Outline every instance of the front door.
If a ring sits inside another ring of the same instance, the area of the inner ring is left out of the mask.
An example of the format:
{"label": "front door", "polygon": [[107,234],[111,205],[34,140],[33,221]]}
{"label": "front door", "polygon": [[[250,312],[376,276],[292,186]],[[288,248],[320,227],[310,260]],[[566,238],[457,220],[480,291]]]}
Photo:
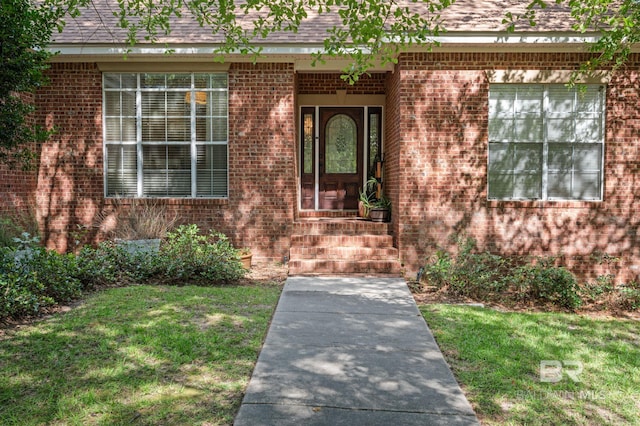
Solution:
{"label": "front door", "polygon": [[320,210],[344,210],[357,209],[359,191],[363,180],[362,152],[364,127],[364,117],[363,108],[320,108],[319,157],[319,188],[318,197]]}
{"label": "front door", "polygon": [[[362,187],[365,173],[365,163],[370,169],[374,157],[378,155],[380,143],[381,107],[302,107],[301,115],[301,208],[321,210],[356,210],[358,206],[359,191]],[[365,135],[367,127],[369,135]]]}

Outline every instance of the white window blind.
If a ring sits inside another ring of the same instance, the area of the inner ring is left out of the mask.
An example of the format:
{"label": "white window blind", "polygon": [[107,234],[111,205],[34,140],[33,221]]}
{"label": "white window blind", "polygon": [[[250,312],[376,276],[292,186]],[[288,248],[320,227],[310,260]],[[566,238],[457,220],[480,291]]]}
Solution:
{"label": "white window blind", "polygon": [[604,87],[590,84],[583,90],[579,88],[568,88],[564,85],[537,85],[495,84],[490,87],[489,107],[488,199],[513,200],[539,199],[548,200],[601,200],[602,188],[604,140]]}
{"label": "white window blind", "polygon": [[105,73],[104,80],[105,191],[107,196],[146,197],[200,197],[223,198],[228,196],[228,86],[226,74],[205,74]]}

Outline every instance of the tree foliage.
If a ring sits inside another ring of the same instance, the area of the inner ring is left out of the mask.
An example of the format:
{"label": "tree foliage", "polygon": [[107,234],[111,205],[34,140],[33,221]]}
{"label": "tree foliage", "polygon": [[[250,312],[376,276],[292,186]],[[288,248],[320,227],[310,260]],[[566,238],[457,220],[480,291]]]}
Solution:
{"label": "tree foliage", "polygon": [[[325,34],[323,49],[313,54],[314,63],[323,61],[325,57],[342,57],[350,59],[351,66],[344,70],[344,78],[353,83],[377,61],[382,63],[395,62],[397,54],[401,49],[415,45],[429,44],[443,29],[440,12],[456,0],[246,0],[242,1],[226,0],[118,0],[116,12],[119,26],[127,31],[127,41],[131,46],[142,40],[152,43],[171,33],[173,19],[189,16],[202,27],[208,28],[215,36],[223,36],[223,41],[217,52],[220,56],[230,53],[238,53],[257,56],[262,52],[261,44],[271,35],[278,33],[297,33],[303,23],[312,17],[332,15],[338,18]],[[46,0],[54,10],[62,11],[71,16],[79,16],[81,8],[89,6],[93,0]],[[255,19],[247,26],[247,15]],[[419,9],[414,8],[416,4],[423,4]]]}
{"label": "tree foliage", "polygon": [[2,69],[0,73],[0,162],[12,165],[28,165],[33,152],[25,147],[28,143],[46,139],[46,132],[30,124],[28,118],[33,109],[32,105],[24,95],[33,91],[45,82],[43,74],[50,56],[46,48],[49,43],[56,19],[43,9],[36,7],[28,0],[2,0],[0,7],[0,55]]}
{"label": "tree foliage", "polygon": [[[141,40],[154,42],[171,33],[173,19],[189,16],[202,27],[207,28],[215,35],[222,36],[223,41],[217,52],[222,56],[229,53],[259,55],[263,49],[259,45],[275,33],[296,33],[307,20],[323,15],[337,17],[324,35],[323,49],[313,54],[314,64],[330,57],[348,58],[350,64],[343,72],[343,78],[352,83],[376,63],[395,62],[398,52],[414,45],[431,46],[436,36],[447,29],[440,14],[456,0],[138,0],[117,0],[116,14],[119,26],[127,31],[126,41],[132,46]],[[640,42],[640,0],[531,0],[522,14],[514,14],[505,9],[505,22],[509,31],[514,31],[517,23],[527,22],[534,26],[538,23],[538,12],[552,5],[569,8],[575,21],[573,29],[581,33],[596,32],[602,35],[591,47],[595,57],[582,65],[581,72],[587,72],[606,66],[619,67],[627,61],[632,45]],[[90,7],[94,0],[45,0],[51,10],[58,14],[62,26],[64,16],[78,17],[83,7]],[[247,27],[247,15],[253,19]]]}
{"label": "tree foliage", "polygon": [[590,51],[595,54],[592,58],[583,63],[574,75],[574,78],[584,75],[588,75],[600,69],[607,67],[617,70],[627,62],[634,46],[640,44],[640,0],[533,0],[528,4],[524,13],[518,15],[507,13],[504,22],[508,24],[508,30],[513,32],[518,22],[527,22],[532,26],[536,26],[538,21],[538,13],[552,5],[558,5],[568,7],[574,20],[573,29],[580,33],[594,32],[600,35],[596,42],[590,46]]}

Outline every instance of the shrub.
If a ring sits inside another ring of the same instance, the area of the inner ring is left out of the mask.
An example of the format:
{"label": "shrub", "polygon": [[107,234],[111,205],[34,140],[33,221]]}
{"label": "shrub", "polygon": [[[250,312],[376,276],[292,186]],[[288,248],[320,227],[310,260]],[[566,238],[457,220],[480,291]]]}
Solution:
{"label": "shrub", "polygon": [[233,248],[225,234],[212,231],[207,235],[201,235],[198,227],[192,224],[180,226],[173,232],[168,232],[166,241],[161,245],[160,260],[165,277],[171,281],[181,281],[193,279],[211,282],[224,282],[236,280],[242,277],[246,271],[242,268],[238,249]]}
{"label": "shrub", "polygon": [[588,302],[595,302],[611,295],[615,290],[614,280],[615,276],[610,274],[602,275],[597,277],[595,282],[586,282],[581,288],[581,293],[584,300]]}
{"label": "shrub", "polygon": [[17,247],[18,243],[15,238],[20,239],[22,235],[26,233],[30,235],[37,236],[38,234],[38,225],[34,207],[28,206],[27,208],[18,210],[17,208],[5,213],[0,217],[0,247]]}
{"label": "shrub", "polygon": [[425,267],[424,274],[431,282],[439,288],[446,287],[447,292],[454,295],[465,296],[488,300],[492,300],[500,298],[507,285],[506,277],[513,266],[513,260],[486,252],[478,253],[474,252],[476,246],[474,240],[470,238],[463,238],[458,240],[459,248],[457,256],[453,257],[445,251],[439,249],[433,262],[428,263]]}
{"label": "shrub", "polygon": [[55,251],[40,247],[33,250],[33,254],[29,262],[23,262],[22,268],[27,272],[33,274],[43,285],[43,294],[50,297],[57,302],[66,302],[78,297],[81,293],[83,286],[77,275],[78,270],[74,254],[60,254]]}
{"label": "shrub", "polygon": [[610,274],[597,277],[596,283],[586,283],[581,289],[585,299],[589,302],[596,303],[602,307],[614,310],[622,309],[623,310],[631,311],[640,309],[640,283],[636,281],[625,284],[615,285],[614,280],[615,276]]}
{"label": "shrub", "polygon": [[618,287],[619,292],[618,297],[618,304],[622,309],[629,310],[636,310],[640,309],[640,282],[635,281],[628,284]]}
{"label": "shrub", "polygon": [[434,258],[424,266],[422,275],[433,285],[438,288],[442,288],[448,285],[448,283],[452,281],[453,265],[453,261],[449,253],[443,250],[438,250],[436,253]]}
{"label": "shrub", "polygon": [[15,259],[14,250],[4,248],[0,250],[0,317],[18,316],[28,314],[36,314],[40,308],[56,303],[53,299],[43,295],[44,285],[33,275],[22,271],[17,260]]}
{"label": "shrub", "polygon": [[511,277],[508,278],[517,289],[517,294],[520,299],[531,299],[539,301],[543,303],[550,303],[562,307],[572,309],[579,307],[582,303],[579,293],[579,289],[577,281],[574,275],[566,269],[562,267],[557,267],[549,265],[544,259],[533,265],[525,265],[515,269]]}
{"label": "shrub", "polygon": [[78,254],[78,274],[81,280],[86,286],[95,285],[112,285],[117,284],[122,285],[137,282],[145,282],[159,273],[159,257],[157,253],[145,252],[132,252],[122,245],[109,241],[101,243],[97,248],[84,247]]}
{"label": "shrub", "polygon": [[132,283],[148,283],[160,278],[170,283],[217,283],[233,281],[242,277],[245,272],[240,261],[239,250],[234,249],[225,235],[213,231],[206,235],[200,235],[197,225],[181,226],[175,232],[169,233],[159,252],[155,250],[136,251],[115,242],[104,242],[96,248],[85,247],[76,254],[62,254],[47,250],[39,244],[39,240],[25,233],[14,241],[15,247],[0,249],[0,317],[34,314],[44,307],[68,301],[81,295],[84,289],[97,285],[124,285]]}
{"label": "shrub", "polygon": [[566,269],[553,266],[553,259],[538,259],[537,264],[531,264],[518,257],[506,257],[486,252],[476,252],[476,244],[473,238],[462,238],[457,241],[459,247],[457,255],[453,256],[440,249],[434,258],[424,266],[424,276],[433,285],[452,295],[464,296],[486,301],[535,300],[544,303],[549,303],[566,308],[575,308],[581,304],[577,282],[574,276]]}
{"label": "shrub", "polygon": [[37,238],[25,237],[17,243],[19,248],[3,248],[0,253],[0,316],[16,316],[36,313],[43,307],[70,300],[80,295],[83,287],[81,280],[77,276],[77,266],[75,257],[71,254],[65,255],[50,251],[39,245]]}

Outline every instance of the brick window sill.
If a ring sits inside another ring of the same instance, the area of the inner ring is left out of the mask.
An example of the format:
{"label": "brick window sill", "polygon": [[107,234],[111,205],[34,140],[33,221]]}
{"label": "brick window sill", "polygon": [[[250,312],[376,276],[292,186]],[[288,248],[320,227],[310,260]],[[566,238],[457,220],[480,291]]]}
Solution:
{"label": "brick window sill", "polygon": [[548,200],[514,201],[487,200],[486,204],[487,208],[510,209],[600,209],[603,205],[603,201],[552,201]]}
{"label": "brick window sill", "polygon": [[127,198],[122,197],[118,198],[113,197],[105,198],[105,205],[129,205],[135,202],[146,203],[153,203],[158,205],[177,206],[191,205],[214,206],[226,206],[230,203],[228,198],[148,198],[139,198],[135,197]]}

